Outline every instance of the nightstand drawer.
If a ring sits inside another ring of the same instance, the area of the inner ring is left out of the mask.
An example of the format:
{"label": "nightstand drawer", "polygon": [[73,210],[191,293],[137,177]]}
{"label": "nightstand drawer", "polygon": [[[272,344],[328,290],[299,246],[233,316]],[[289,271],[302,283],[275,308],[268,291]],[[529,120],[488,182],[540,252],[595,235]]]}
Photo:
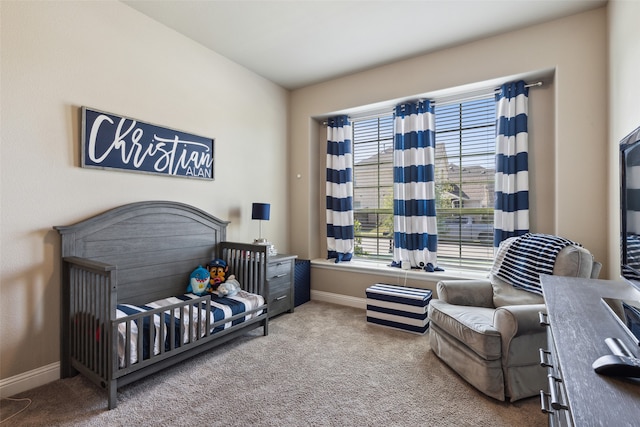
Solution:
{"label": "nightstand drawer", "polygon": [[292,305],[291,295],[288,289],[283,292],[273,293],[270,294],[270,299],[268,303],[268,309],[271,317],[272,316],[289,310]]}
{"label": "nightstand drawer", "polygon": [[290,276],[291,272],[291,261],[286,261],[282,262],[276,262],[268,264],[267,269],[267,280],[279,279],[283,277]]}
{"label": "nightstand drawer", "polygon": [[268,279],[269,292],[272,294],[285,291],[289,291],[291,287],[291,280],[290,275],[287,275],[271,279]]}
{"label": "nightstand drawer", "polygon": [[294,270],[295,256],[287,255],[277,255],[269,257],[266,270],[266,280],[268,288],[268,296],[267,300],[269,316],[272,317],[284,312],[293,312],[294,308]]}

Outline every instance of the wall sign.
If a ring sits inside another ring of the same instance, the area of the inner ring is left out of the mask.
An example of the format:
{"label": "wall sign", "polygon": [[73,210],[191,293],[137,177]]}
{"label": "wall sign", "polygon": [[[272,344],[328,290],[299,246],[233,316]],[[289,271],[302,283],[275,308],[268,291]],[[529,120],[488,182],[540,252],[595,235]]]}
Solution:
{"label": "wall sign", "polygon": [[214,148],[214,140],[175,130],[154,125],[129,118],[82,107],[82,167],[105,169],[114,169],[146,173],[213,180]]}

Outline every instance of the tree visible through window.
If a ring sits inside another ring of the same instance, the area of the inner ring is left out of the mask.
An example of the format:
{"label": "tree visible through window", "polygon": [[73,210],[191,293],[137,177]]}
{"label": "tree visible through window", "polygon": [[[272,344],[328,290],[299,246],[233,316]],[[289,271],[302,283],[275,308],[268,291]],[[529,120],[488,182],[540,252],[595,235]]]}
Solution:
{"label": "tree visible through window", "polygon": [[[445,105],[436,107],[436,142],[435,165],[436,193],[438,232],[438,264],[444,267],[488,268],[493,258],[493,217],[495,162],[495,102],[492,98]],[[393,251],[393,117],[391,113],[380,117],[353,121],[354,167],[354,212],[355,220],[356,256],[372,259],[391,260]]]}

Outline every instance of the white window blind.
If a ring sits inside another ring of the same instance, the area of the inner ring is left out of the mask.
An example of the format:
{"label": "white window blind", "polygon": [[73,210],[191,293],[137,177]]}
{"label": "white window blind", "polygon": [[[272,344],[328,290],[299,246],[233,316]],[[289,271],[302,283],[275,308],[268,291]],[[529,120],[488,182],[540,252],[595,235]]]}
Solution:
{"label": "white window blind", "polygon": [[353,166],[354,179],[355,255],[378,259],[391,259],[392,254],[393,228],[393,121],[392,114],[386,116],[353,121],[354,167]]}
{"label": "white window blind", "polygon": [[494,97],[435,107],[436,123],[436,166],[435,170],[436,188],[436,203],[438,226],[438,260],[439,264],[464,268],[489,268],[493,259],[493,217],[495,170],[495,102]]}

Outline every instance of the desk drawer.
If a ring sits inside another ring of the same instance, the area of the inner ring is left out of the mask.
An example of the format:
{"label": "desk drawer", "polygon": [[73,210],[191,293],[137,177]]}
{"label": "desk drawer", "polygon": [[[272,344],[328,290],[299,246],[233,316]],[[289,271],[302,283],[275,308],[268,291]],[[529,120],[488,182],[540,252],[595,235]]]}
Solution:
{"label": "desk drawer", "polygon": [[558,361],[553,334],[548,322],[545,314],[540,313],[540,324],[547,326],[547,350],[540,349],[540,364],[547,369],[548,383],[548,391],[540,390],[541,410],[549,415],[549,426],[574,426],[572,419],[561,370]]}

